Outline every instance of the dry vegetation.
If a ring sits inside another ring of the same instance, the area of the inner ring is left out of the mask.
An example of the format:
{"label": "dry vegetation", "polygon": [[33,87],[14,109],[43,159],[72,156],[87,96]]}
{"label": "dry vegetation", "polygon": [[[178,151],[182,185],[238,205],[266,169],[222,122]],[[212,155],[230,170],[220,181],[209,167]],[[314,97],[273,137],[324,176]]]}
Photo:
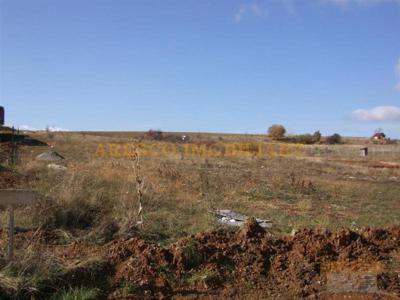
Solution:
{"label": "dry vegetation", "polygon": [[[35,161],[33,157],[49,148],[21,146],[17,173],[9,180],[1,180],[2,188],[17,187],[38,190],[40,197],[39,205],[16,210],[17,233],[17,260],[8,265],[2,257],[6,248],[6,213],[1,213],[0,244],[0,298],[56,297],[56,299],[95,299],[108,292],[116,293],[115,288],[108,283],[99,286],[102,275],[110,266],[101,253],[81,251],[72,261],[70,254],[65,254],[65,246],[71,252],[71,245],[103,245],[116,240],[134,237],[168,246],[184,237],[219,228],[208,211],[214,209],[230,209],[252,216],[273,220],[272,234],[282,235],[304,228],[337,230],[342,227],[357,230],[364,226],[381,227],[400,224],[400,145],[370,145],[370,155],[366,158],[359,157],[359,149],[365,141],[348,141],[343,145],[305,145],[300,155],[257,155],[250,147],[237,157],[184,155],[183,150],[184,143],[170,133],[168,141],[176,143],[178,151],[167,155],[141,156],[140,169],[144,228],[139,231],[137,180],[134,161],[128,157],[96,157],[98,144],[117,143],[157,143],[163,146],[164,140],[151,141],[149,135],[137,133],[62,133],[32,133],[33,137],[50,144],[67,159],[59,164],[67,165],[67,170],[53,170],[46,167],[48,163]],[[259,135],[188,134],[192,145],[208,145],[236,142],[271,143]],[[136,281],[124,281],[117,291],[120,295],[135,294],[138,289]],[[196,281],[219,275],[203,270],[201,274],[194,274],[190,280]],[[5,171],[1,174],[3,179],[11,175]]]}

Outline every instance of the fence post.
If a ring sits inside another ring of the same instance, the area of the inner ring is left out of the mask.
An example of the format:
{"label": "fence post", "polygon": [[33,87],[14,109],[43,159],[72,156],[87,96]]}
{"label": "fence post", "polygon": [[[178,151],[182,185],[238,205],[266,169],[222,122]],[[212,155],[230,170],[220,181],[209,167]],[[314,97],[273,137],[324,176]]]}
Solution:
{"label": "fence post", "polygon": [[14,249],[14,209],[13,205],[10,205],[9,208],[9,234],[8,253],[8,261],[10,261],[13,259]]}
{"label": "fence post", "polygon": [[11,145],[11,156],[10,167],[14,170],[15,170],[15,166],[17,161],[17,144],[15,134],[15,129],[16,128],[12,127]]}

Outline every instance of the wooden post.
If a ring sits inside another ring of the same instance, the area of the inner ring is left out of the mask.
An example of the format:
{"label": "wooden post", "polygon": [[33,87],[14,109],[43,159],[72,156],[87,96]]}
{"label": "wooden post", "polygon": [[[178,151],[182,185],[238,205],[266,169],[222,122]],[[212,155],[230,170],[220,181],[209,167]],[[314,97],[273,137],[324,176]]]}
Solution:
{"label": "wooden post", "polygon": [[9,222],[8,227],[9,235],[9,239],[7,255],[8,261],[12,261],[14,254],[14,209],[19,206],[30,205],[34,204],[36,200],[35,197],[35,193],[31,191],[23,190],[0,190],[0,208],[8,208],[9,212]]}
{"label": "wooden post", "polygon": [[14,245],[14,208],[11,204],[9,207],[9,235],[8,254],[8,261],[10,261],[13,259]]}
{"label": "wooden post", "polygon": [[12,127],[11,144],[11,163],[10,167],[11,167],[13,171],[15,171],[15,167],[17,162],[17,145],[16,136],[16,132],[14,127]]}

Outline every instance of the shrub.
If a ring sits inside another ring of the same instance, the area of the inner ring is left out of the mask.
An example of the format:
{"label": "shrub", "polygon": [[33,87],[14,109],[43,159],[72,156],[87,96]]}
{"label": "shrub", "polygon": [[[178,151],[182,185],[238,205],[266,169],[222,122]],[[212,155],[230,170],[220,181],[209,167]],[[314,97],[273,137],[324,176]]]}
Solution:
{"label": "shrub", "polygon": [[152,140],[162,140],[163,138],[163,132],[160,130],[156,130],[150,129],[147,133],[147,137]]}
{"label": "shrub", "polygon": [[269,128],[267,133],[268,137],[272,138],[274,140],[280,140],[284,138],[286,131],[285,127],[282,125],[274,124]]}
{"label": "shrub", "polygon": [[314,141],[314,137],[310,134],[303,134],[301,135],[297,135],[292,138],[292,139],[294,143],[305,144],[312,144],[316,141]]}
{"label": "shrub", "polygon": [[332,135],[327,137],[326,142],[328,144],[340,144],[342,143],[342,139],[341,135],[340,135],[336,133]]}
{"label": "shrub", "polygon": [[119,293],[124,297],[126,297],[130,295],[135,294],[138,290],[139,289],[137,285],[135,283],[123,280],[118,289]]}
{"label": "shrub", "polygon": [[202,256],[200,252],[198,250],[198,245],[196,241],[192,240],[190,240],[185,246],[183,249],[183,255],[185,259],[185,267],[189,270],[198,266],[202,261]]}
{"label": "shrub", "polygon": [[75,300],[79,299],[84,300],[92,300],[99,299],[100,294],[98,290],[96,289],[90,289],[82,287],[80,288],[71,288],[67,290],[64,290],[59,293],[52,298],[52,299],[57,300]]}
{"label": "shrub", "polygon": [[314,131],[313,137],[314,143],[316,143],[320,142],[322,136],[320,132],[321,131],[316,131],[315,133]]}

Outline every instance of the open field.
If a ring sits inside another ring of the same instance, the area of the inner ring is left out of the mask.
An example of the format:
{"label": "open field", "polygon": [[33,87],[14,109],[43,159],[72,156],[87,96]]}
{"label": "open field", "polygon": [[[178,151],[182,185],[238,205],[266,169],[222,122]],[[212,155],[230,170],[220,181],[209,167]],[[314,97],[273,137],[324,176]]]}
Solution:
{"label": "open field", "polygon": [[[0,247],[0,298],[42,298],[77,292],[96,298],[123,299],[221,297],[243,299],[245,294],[257,298],[331,297],[324,292],[325,278],[321,271],[321,260],[344,261],[366,259],[383,262],[378,277],[378,289],[370,296],[393,299],[400,295],[399,273],[400,269],[400,144],[376,145],[362,139],[347,140],[345,145],[293,145],[272,143],[262,135],[205,134],[199,133],[164,134],[163,138],[152,140],[144,133],[118,132],[114,133],[100,132],[35,132],[28,135],[51,146],[66,159],[55,163],[68,167],[64,171],[47,168],[49,163],[35,160],[36,155],[49,150],[49,146],[20,146],[16,175],[5,169],[1,173],[0,188],[23,188],[39,191],[39,205],[16,210],[17,239],[16,260],[8,265],[2,256],[6,251],[7,234],[5,229],[7,214],[1,212]],[[265,233],[252,223],[236,232],[218,224],[210,212],[215,209],[229,209],[250,216],[271,220],[274,226]],[[139,228],[137,181],[138,169],[141,181],[143,229]],[[140,170],[128,150],[132,145],[138,146]],[[370,148],[368,157],[359,157],[359,149],[366,145]],[[227,152],[231,146],[236,146],[235,152]],[[183,135],[189,136],[185,142],[179,138]],[[367,229],[363,227],[384,228],[390,229]]]}

